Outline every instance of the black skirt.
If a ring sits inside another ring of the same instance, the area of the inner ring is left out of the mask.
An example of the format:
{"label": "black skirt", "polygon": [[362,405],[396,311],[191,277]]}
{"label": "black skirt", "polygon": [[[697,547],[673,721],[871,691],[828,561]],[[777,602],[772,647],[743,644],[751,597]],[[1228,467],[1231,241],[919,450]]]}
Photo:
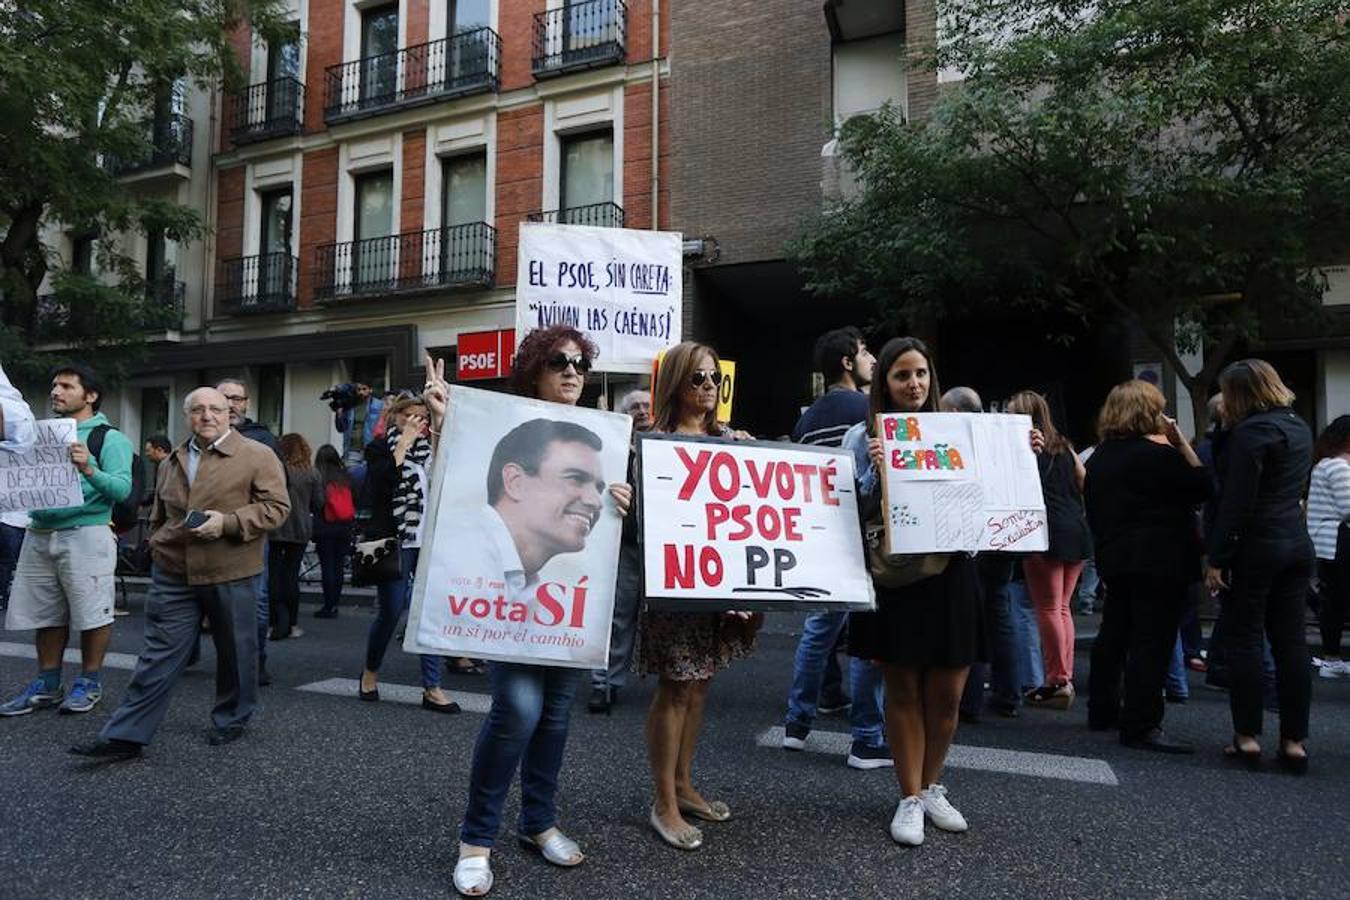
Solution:
{"label": "black skirt", "polygon": [[942,574],[896,589],[876,588],[877,612],[851,613],[849,631],[850,653],[854,656],[906,667],[963,667],[985,658],[981,620],[980,586],[974,559],[966,554],[955,554]]}

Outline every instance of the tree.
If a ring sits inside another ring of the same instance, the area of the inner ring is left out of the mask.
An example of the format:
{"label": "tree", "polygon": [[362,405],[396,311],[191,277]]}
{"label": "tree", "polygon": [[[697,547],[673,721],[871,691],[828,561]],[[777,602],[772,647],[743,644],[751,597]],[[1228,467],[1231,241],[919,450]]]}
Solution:
{"label": "tree", "polygon": [[[54,338],[115,372],[142,347],[144,328],[163,318],[163,305],[147,293],[146,281],[116,236],[132,233],[162,233],[169,240],[189,241],[200,237],[204,227],[199,211],[131,191],[118,180],[115,161],[141,158],[152,150],[151,122],[164,110],[175,83],[237,84],[243,76],[228,39],[238,24],[249,21],[264,35],[280,35],[283,28],[273,0],[29,0],[0,4],[0,356],[9,370],[32,376],[45,367],[46,357],[33,346]],[[81,235],[97,236],[98,277],[62,267],[52,247],[44,243],[44,227],[53,225]],[[38,298],[39,287],[50,274],[56,299]]]}
{"label": "tree", "polygon": [[[1350,229],[1350,35],[1342,1],[1291,0],[939,0],[940,45],[907,64],[960,70],[965,80],[940,97],[929,119],[907,122],[894,108],[846,123],[840,145],[859,189],[807,228],[789,249],[812,290],[825,296],[868,296],[891,318],[967,315],[984,308],[1063,309],[1089,322],[1109,315],[1134,323],[1169,363],[1190,393],[1198,431],[1207,423],[1206,401],[1225,362],[1244,341],[1259,337],[1262,316],[1277,308],[1315,316],[1326,284],[1317,267],[1346,257]],[[1202,350],[1203,365],[1193,372],[1180,353]]]}

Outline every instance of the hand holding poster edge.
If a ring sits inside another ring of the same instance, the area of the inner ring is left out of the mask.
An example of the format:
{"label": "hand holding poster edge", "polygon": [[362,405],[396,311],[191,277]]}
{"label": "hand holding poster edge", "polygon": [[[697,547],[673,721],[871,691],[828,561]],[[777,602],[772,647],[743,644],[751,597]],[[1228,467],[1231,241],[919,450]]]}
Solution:
{"label": "hand holding poster edge", "polygon": [[[837,448],[762,440],[737,440],[723,437],[645,432],[637,434],[635,477],[638,487],[639,540],[642,545],[642,580],[646,607],[669,612],[712,612],[778,610],[806,611],[819,610],[846,611],[871,611],[876,608],[875,593],[864,562],[861,530],[858,519],[852,455]],[[844,569],[836,571],[835,577],[822,580],[821,586],[807,585],[796,587],[734,587],[717,597],[691,597],[661,588],[651,590],[648,583],[649,567],[646,546],[648,539],[648,519],[652,514],[650,492],[647,488],[644,463],[649,453],[648,442],[704,445],[734,448],[763,448],[774,452],[830,457],[838,467],[835,490],[851,499],[842,507],[851,514],[842,515],[838,527],[854,552],[853,566],[844,561]],[[837,583],[841,574],[846,585],[851,579],[858,596],[854,599],[825,600],[832,592],[830,582]]]}

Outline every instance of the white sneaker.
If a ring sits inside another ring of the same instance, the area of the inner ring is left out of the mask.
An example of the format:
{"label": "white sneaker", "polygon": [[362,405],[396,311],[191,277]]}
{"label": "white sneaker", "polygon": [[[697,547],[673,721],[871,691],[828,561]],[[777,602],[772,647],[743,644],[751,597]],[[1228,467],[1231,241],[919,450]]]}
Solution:
{"label": "white sneaker", "polygon": [[1323,678],[1330,679],[1350,677],[1350,662],[1343,660],[1322,660],[1319,667],[1319,675]]}
{"label": "white sneaker", "polygon": [[911,846],[920,846],[924,839],[924,802],[918,795],[903,798],[899,803],[890,825],[890,836],[898,843]]}
{"label": "white sneaker", "polygon": [[951,832],[965,832],[968,828],[968,823],[959,811],[954,808],[945,796],[947,792],[944,786],[934,783],[927,788],[919,795],[923,810],[939,829]]}

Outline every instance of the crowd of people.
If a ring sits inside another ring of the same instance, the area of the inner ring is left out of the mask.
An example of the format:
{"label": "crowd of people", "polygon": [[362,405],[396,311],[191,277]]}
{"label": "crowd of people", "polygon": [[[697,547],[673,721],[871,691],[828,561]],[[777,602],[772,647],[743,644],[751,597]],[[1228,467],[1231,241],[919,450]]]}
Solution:
{"label": "crowd of people", "polygon": [[[1306,772],[1312,667],[1305,635],[1309,597],[1320,615],[1322,677],[1350,676],[1341,645],[1350,579],[1350,415],[1335,419],[1317,440],[1292,408],[1294,397],[1269,363],[1248,358],[1222,370],[1213,426],[1194,447],[1167,415],[1160,390],[1143,380],[1121,383],[1104,399],[1094,445],[1080,453],[1056,425],[1047,398],[1028,389],[1006,400],[1005,410],[1028,415],[1046,512],[1047,550],[1030,554],[949,553],[900,558],[868,553],[875,611],[807,613],[787,685],[783,748],[802,751],[818,714],[848,709],[852,741],[845,762],[852,769],[894,768],[899,798],[888,831],[903,846],[923,843],[926,821],[946,832],[969,828],[942,781],[946,758],[959,722],[1035,708],[1065,712],[1075,702],[1074,597],[1105,605],[1086,680],[1088,727],[1118,731],[1122,745],[1166,753],[1192,753],[1195,746],[1162,730],[1167,700],[1184,701],[1188,665],[1229,691],[1233,732],[1222,754],[1239,765],[1259,767],[1264,707],[1280,714],[1275,759],[1287,772]],[[143,649],[120,703],[95,738],[71,751],[114,761],[139,756],[164,718],[173,684],[193,659],[204,627],[217,647],[217,697],[207,741],[219,746],[242,738],[268,674],[267,643],[299,638],[300,565],[312,541],[322,570],[321,620],[339,616],[344,581],[374,587],[379,602],[367,638],[357,697],[378,702],[380,668],[409,603],[419,553],[427,539],[429,485],[450,395],[443,362],[428,357],[422,393],[386,396],[367,433],[360,463],[349,468],[336,448],[273,432],[248,417],[248,385],[234,378],[193,390],[183,401],[187,438],[176,446],[156,435],[143,448],[158,470],[148,497],[153,564]],[[37,677],[0,706],[0,716],[89,712],[103,697],[101,669],[115,615],[113,509],[134,498],[132,443],[99,412],[102,387],[90,368],[72,363],[51,376],[51,412],[77,422],[69,456],[83,487],[83,506],[6,517],[0,525],[0,571],[9,629],[35,631]],[[590,673],[589,712],[608,714],[631,675],[656,678],[644,732],[651,777],[650,826],[671,847],[690,852],[705,844],[705,826],[732,818],[731,804],[700,792],[693,765],[715,673],[754,651],[762,615],[645,609],[631,465],[625,482],[594,485],[588,503],[623,517],[608,668]],[[486,667],[493,702],[474,744],[453,883],[461,894],[481,897],[493,887],[491,860],[509,788],[521,774],[520,841],[558,867],[585,860],[580,844],[561,830],[556,796],[580,674],[573,668],[492,661]],[[829,387],[802,415],[790,439],[852,454],[864,546],[880,540],[882,443],[874,424],[879,413],[984,412],[984,402],[971,387],[941,391],[933,352],[916,337],[893,337],[873,355],[857,328],[823,334],[814,354]],[[642,431],[746,441],[751,436],[716,420],[721,364],[713,347],[687,341],[667,351],[653,393],[633,390],[618,405]],[[562,325],[531,332],[519,347],[509,389],[540,402],[577,405],[597,351],[585,334]],[[0,452],[23,453],[34,441],[32,413],[0,371]],[[480,672],[478,660],[421,657],[422,707],[439,714],[461,711],[440,683],[443,670]],[[507,588],[516,593],[536,577],[541,561],[518,559],[504,566]],[[61,659],[72,629],[79,633],[80,671],[66,691]],[[1204,649],[1198,614],[1206,593],[1217,600],[1219,617]]]}

